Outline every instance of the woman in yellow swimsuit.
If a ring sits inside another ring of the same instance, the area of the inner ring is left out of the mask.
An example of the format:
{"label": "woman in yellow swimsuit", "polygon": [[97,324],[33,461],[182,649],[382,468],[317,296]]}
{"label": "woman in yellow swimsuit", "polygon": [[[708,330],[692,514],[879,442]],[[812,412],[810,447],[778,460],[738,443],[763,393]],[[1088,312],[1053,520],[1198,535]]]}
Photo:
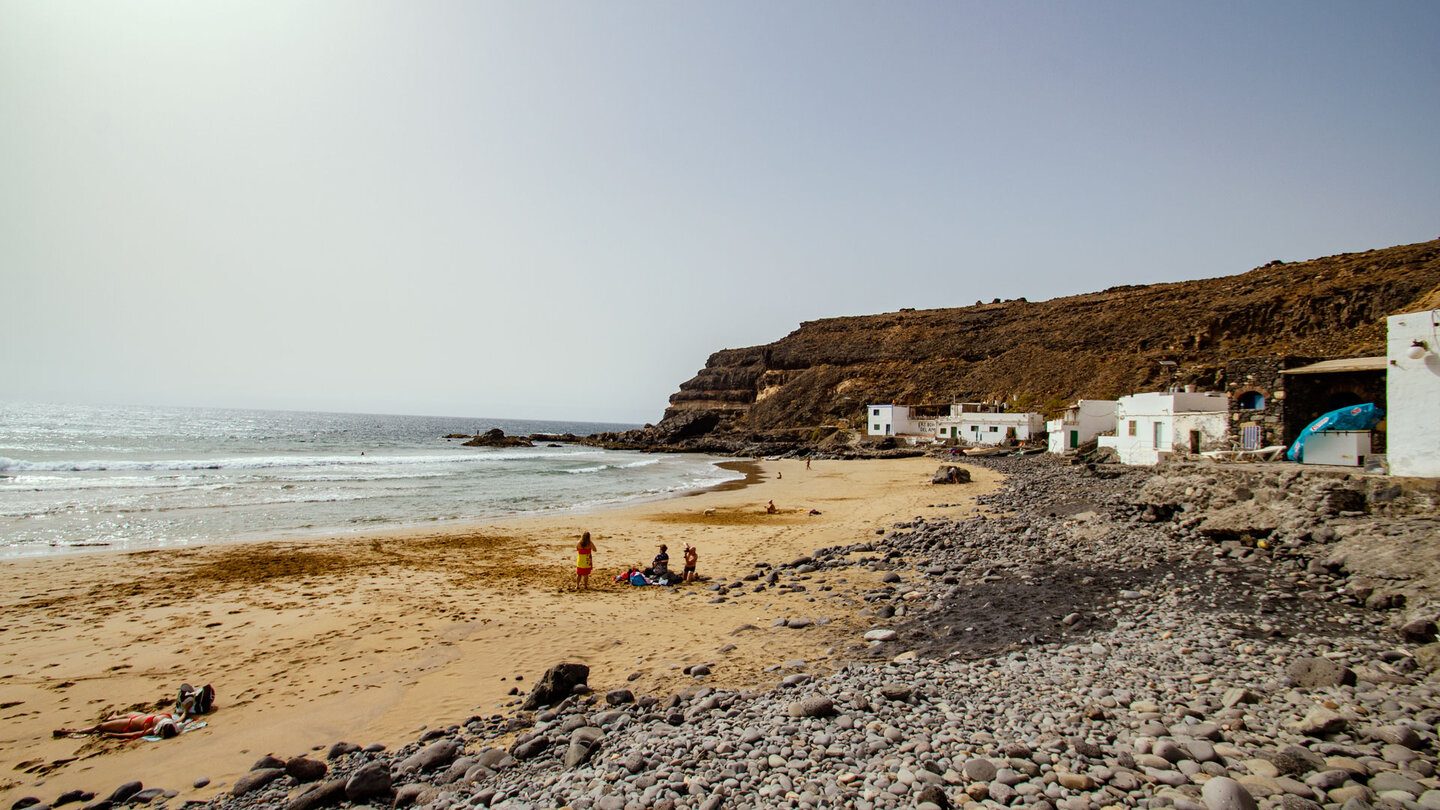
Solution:
{"label": "woman in yellow swimsuit", "polygon": [[592,541],[590,533],[585,531],[577,546],[576,571],[576,590],[583,588],[588,589],[588,581],[593,569],[593,553],[597,548]]}

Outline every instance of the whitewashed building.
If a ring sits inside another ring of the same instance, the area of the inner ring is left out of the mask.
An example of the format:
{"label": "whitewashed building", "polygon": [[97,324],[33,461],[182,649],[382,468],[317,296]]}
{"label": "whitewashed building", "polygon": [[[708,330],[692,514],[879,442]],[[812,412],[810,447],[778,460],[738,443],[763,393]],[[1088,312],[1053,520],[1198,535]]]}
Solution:
{"label": "whitewashed building", "polygon": [[867,406],[867,434],[873,436],[895,436],[914,443],[953,440],[970,444],[1002,444],[1012,432],[1016,441],[1027,441],[1043,432],[1044,422],[1042,414],[1027,412],[1008,412],[980,403],[957,403],[947,406],[906,406],[890,404],[874,404]]}
{"label": "whitewashed building", "polygon": [[1098,446],[1114,448],[1125,464],[1150,466],[1175,453],[1195,454],[1222,446],[1227,437],[1229,397],[1222,393],[1186,392],[1154,392],[1121,397],[1117,403],[1117,424],[1115,436],[1099,436]]}
{"label": "whitewashed building", "polygon": [[1389,470],[1392,475],[1431,478],[1440,477],[1440,353],[1440,309],[1388,317],[1386,399],[1386,439]]}
{"label": "whitewashed building", "polygon": [[1115,430],[1117,425],[1118,403],[1112,400],[1080,400],[1067,409],[1061,418],[1048,421],[1046,427],[1048,434],[1048,450],[1052,453],[1061,454],[1074,449],[1101,435]]}

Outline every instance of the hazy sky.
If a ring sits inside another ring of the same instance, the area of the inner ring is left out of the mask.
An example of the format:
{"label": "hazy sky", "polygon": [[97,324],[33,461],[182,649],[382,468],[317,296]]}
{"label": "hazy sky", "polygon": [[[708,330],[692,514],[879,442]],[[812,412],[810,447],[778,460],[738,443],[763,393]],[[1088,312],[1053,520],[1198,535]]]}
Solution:
{"label": "hazy sky", "polygon": [[1296,260],[1440,237],[1440,2],[846,2],[842,0],[726,2],[84,2],[0,0],[0,399],[314,409],[451,415],[657,421],[669,395],[717,349],[775,341],[804,320],[1024,296],[1036,300],[1112,286],[1233,274],[1277,258]]}

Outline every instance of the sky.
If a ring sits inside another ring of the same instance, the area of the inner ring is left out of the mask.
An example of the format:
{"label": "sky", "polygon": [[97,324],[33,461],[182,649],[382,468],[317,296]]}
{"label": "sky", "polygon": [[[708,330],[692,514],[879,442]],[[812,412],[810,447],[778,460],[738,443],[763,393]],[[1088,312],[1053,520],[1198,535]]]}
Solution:
{"label": "sky", "polygon": [[235,407],[637,422],[658,422],[669,396],[717,350],[774,342],[807,320],[1022,297],[1039,300],[1109,287],[1238,274],[1274,259],[1297,260],[1440,238],[1440,2],[1168,2],[852,2],[848,0],[417,2],[0,1],[0,400]]}

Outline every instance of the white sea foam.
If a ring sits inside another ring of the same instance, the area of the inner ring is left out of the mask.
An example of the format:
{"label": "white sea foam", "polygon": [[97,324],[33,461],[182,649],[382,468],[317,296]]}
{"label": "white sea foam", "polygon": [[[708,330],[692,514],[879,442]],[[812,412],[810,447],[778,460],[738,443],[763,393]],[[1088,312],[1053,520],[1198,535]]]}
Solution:
{"label": "white sea foam", "polygon": [[570,425],[362,415],[8,406],[0,409],[0,556],[47,554],[104,543],[113,548],[146,548],[188,543],[360,531],[369,526],[428,525],[561,510],[601,508],[711,486],[738,476],[715,466],[718,459],[692,455],[651,455],[572,445],[525,448],[467,448],[440,438],[450,433],[474,434],[498,425],[512,436],[528,432],[595,432],[625,427]]}
{"label": "white sea foam", "polygon": [[151,471],[242,470],[285,468],[444,464],[469,464],[543,460],[538,455],[509,452],[490,452],[478,454],[428,455],[282,456],[228,457],[204,459],[167,459],[145,460],[105,459],[72,461],[68,460],[29,461],[0,456],[0,472],[70,472]]}

